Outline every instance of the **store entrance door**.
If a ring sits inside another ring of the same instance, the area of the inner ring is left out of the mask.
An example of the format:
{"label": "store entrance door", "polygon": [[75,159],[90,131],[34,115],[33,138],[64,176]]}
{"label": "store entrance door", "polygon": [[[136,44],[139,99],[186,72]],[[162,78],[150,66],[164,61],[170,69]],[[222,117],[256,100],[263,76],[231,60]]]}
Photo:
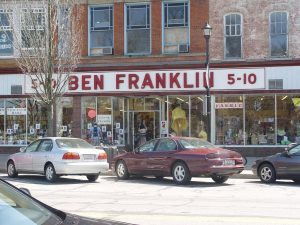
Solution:
{"label": "store entrance door", "polygon": [[[155,120],[155,112],[145,111],[133,111],[135,112],[130,112],[130,131],[133,149],[137,147],[147,141],[152,139],[156,137]],[[144,126],[141,125],[142,121],[144,121]],[[143,127],[145,126],[146,128]]]}

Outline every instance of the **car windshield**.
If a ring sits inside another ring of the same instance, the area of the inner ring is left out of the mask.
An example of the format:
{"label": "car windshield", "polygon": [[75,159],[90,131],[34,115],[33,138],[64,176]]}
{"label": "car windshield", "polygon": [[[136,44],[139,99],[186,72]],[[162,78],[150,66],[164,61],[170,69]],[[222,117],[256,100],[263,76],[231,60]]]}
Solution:
{"label": "car windshield", "polygon": [[204,140],[199,139],[195,138],[191,138],[189,139],[180,139],[179,142],[185,149],[202,148],[207,148],[211,149],[216,147],[212,144]]}
{"label": "car windshield", "polygon": [[90,148],[94,148],[94,146],[85,141],[81,139],[57,139],[56,142],[59,148],[83,148],[85,149]]}
{"label": "car windshield", "polygon": [[4,182],[0,181],[0,215],[1,221],[5,221],[5,225],[15,225],[19,224],[26,225],[36,225],[49,224],[53,224],[53,225],[62,223],[61,219],[47,209],[35,202],[20,191],[17,190],[12,187]]}

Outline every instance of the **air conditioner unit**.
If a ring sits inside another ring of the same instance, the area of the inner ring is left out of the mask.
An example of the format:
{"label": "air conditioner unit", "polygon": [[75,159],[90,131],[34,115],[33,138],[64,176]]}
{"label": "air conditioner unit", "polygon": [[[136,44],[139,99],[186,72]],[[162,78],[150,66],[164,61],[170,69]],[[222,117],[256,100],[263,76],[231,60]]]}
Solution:
{"label": "air conditioner unit", "polygon": [[188,53],[189,51],[189,44],[179,44],[178,47],[178,52],[181,53]]}
{"label": "air conditioner unit", "polygon": [[95,48],[91,49],[91,50],[90,54],[93,55],[112,55],[113,53],[113,48],[111,47],[104,47],[100,48]]}

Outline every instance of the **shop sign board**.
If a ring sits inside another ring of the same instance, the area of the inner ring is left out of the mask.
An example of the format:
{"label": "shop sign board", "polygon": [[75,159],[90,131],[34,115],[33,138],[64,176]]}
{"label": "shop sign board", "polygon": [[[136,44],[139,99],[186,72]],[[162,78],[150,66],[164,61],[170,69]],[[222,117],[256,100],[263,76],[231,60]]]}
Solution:
{"label": "shop sign board", "polygon": [[221,103],[215,103],[215,108],[218,109],[243,109],[243,102],[225,102]]}
{"label": "shop sign board", "polygon": [[26,115],[27,113],[27,108],[7,108],[7,115]]}
{"label": "shop sign board", "polygon": [[112,120],[111,117],[112,119],[111,115],[97,115],[97,124],[102,125],[110,125]]}
{"label": "shop sign board", "polygon": [[[74,73],[69,76],[69,83],[67,92],[72,93],[83,93],[98,92],[105,93],[128,92],[142,92],[185,91],[193,91],[206,90],[206,81],[208,81],[209,85],[212,90],[234,90],[257,89],[265,89],[265,68],[248,68],[243,69],[211,69],[209,79],[206,74],[206,70],[169,70],[147,71],[124,71],[87,73]],[[26,75],[26,93],[30,93],[34,92],[34,86],[30,77]]]}

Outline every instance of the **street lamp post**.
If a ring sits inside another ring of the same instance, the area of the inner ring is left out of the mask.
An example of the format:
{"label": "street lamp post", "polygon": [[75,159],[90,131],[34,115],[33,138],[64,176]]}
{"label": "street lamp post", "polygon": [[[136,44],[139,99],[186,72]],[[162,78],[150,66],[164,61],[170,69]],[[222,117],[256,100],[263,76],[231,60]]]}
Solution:
{"label": "street lamp post", "polygon": [[211,105],[210,86],[210,80],[209,61],[209,40],[211,35],[212,29],[210,25],[209,25],[207,21],[205,25],[203,28],[203,33],[206,43],[206,59],[205,63],[206,73],[206,90],[207,116],[207,129],[208,141],[211,142]]}

